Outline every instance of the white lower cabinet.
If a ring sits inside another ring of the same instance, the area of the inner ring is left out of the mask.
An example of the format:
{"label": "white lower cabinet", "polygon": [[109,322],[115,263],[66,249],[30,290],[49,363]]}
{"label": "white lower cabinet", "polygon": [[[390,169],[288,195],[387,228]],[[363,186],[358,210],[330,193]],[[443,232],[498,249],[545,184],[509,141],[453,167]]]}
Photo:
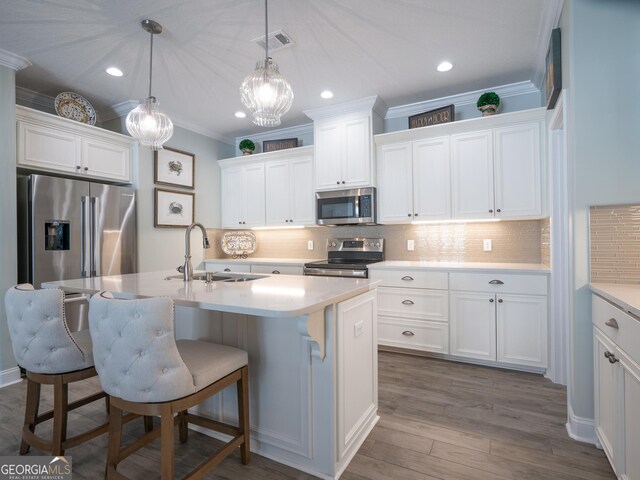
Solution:
{"label": "white lower cabinet", "polygon": [[640,444],[640,321],[595,294],[592,299],[592,314],[594,346],[594,402],[596,435],[616,474],[621,480],[633,480],[640,479],[640,456],[637,449]]}
{"label": "white lower cabinet", "polygon": [[252,264],[250,268],[251,273],[271,274],[278,275],[276,274],[293,275],[303,275],[303,267],[295,265],[278,265],[268,264],[270,265],[262,264]]}
{"label": "white lower cabinet", "polygon": [[206,263],[206,271],[221,272],[227,272],[250,273],[251,271],[251,265],[247,264],[229,263]]}
{"label": "white lower cabinet", "polygon": [[[451,355],[527,367],[546,368],[548,361],[548,347],[547,324],[548,320],[547,291],[547,276],[500,274],[452,273],[450,277],[451,291],[450,345]],[[459,291],[462,286],[465,290]]]}
{"label": "white lower cabinet", "polygon": [[370,279],[381,281],[382,286],[378,288],[378,345],[405,348],[444,354],[448,353],[448,334],[449,330],[448,319],[448,274],[444,272],[429,272],[417,270],[370,270]]}

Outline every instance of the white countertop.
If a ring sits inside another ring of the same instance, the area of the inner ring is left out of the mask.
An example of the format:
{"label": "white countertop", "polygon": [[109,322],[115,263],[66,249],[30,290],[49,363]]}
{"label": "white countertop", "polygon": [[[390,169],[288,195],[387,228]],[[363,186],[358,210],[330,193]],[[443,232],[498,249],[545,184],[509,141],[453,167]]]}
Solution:
{"label": "white countertop", "polygon": [[296,317],[320,310],[327,306],[367,292],[376,286],[378,282],[362,279],[319,277],[308,277],[292,275],[265,275],[261,279],[240,283],[214,282],[208,285],[198,279],[186,284],[180,279],[164,280],[168,275],[175,275],[175,270],[68,280],[43,283],[43,287],[61,287],[67,291],[93,293],[103,290],[110,291],[118,298],[132,298],[166,296],[172,298],[175,304],[197,308],[258,316],[279,317]]}
{"label": "white countertop", "polygon": [[597,283],[591,283],[590,287],[592,291],[618,306],[627,312],[639,317],[640,317],[640,284],[619,284]]}
{"label": "white countertop", "polygon": [[472,262],[449,262],[427,261],[384,261],[367,266],[370,270],[379,269],[395,269],[399,268],[410,269],[426,269],[456,271],[476,271],[480,272],[489,271],[494,272],[523,273],[550,274],[550,267],[542,264],[528,263],[506,263]]}
{"label": "white countertop", "polygon": [[206,264],[226,264],[230,263],[247,264],[281,265],[303,266],[306,263],[319,260],[317,259],[284,258],[272,258],[250,257],[243,259],[235,259],[228,257],[229,258],[211,259],[206,259],[202,262]]}

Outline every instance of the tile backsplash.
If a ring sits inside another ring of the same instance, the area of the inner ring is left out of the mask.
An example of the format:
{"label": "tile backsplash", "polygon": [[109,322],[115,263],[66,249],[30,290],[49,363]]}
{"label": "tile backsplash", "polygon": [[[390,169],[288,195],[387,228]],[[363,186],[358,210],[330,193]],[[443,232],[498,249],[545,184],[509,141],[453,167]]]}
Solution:
{"label": "tile backsplash", "polygon": [[606,206],[590,207],[590,266],[591,282],[620,283],[640,283],[640,206],[634,205],[626,205],[622,206]]}
{"label": "tile backsplash", "polygon": [[[528,221],[510,221],[479,223],[460,223],[417,225],[391,225],[344,227],[317,227],[301,229],[277,230],[258,230],[254,232],[257,238],[257,249],[253,256],[272,258],[298,258],[321,259],[326,258],[326,238],[357,237],[380,237],[385,239],[385,258],[391,260],[452,261],[515,263],[540,263],[542,259],[543,241],[541,235],[543,220],[530,220]],[[207,230],[214,247],[206,251],[206,258],[229,258],[221,251],[220,242],[224,229]],[[492,252],[483,252],[483,239],[492,239]],[[415,251],[407,251],[406,246],[409,239],[415,240]],[[314,251],[307,250],[307,240],[314,240]]]}
{"label": "tile backsplash", "polygon": [[547,218],[540,221],[541,223],[541,263],[548,266],[551,266],[551,229],[550,218]]}

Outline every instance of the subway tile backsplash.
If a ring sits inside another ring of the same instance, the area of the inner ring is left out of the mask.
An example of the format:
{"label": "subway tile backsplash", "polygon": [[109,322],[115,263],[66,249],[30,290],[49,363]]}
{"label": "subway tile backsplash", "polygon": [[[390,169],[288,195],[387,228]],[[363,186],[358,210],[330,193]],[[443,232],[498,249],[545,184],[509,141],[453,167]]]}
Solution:
{"label": "subway tile backsplash", "polygon": [[634,205],[626,205],[622,206],[606,206],[590,207],[590,266],[591,282],[618,283],[640,283],[640,206]]}
{"label": "subway tile backsplash", "polygon": [[[315,227],[296,230],[258,230],[254,232],[257,238],[257,249],[253,256],[271,258],[298,258],[321,259],[326,258],[326,238],[357,237],[380,237],[385,239],[385,257],[389,260],[488,262],[513,263],[542,263],[543,240],[541,236],[543,220],[530,220],[528,221],[510,221],[479,223],[462,223],[415,225],[391,225],[344,227]],[[224,231],[217,229],[208,231],[214,247],[206,251],[207,258],[228,258],[220,249],[220,240]],[[492,239],[492,252],[483,252],[483,239]],[[407,251],[406,245],[409,239],[415,240],[415,251]],[[314,240],[314,251],[307,250],[307,240]]]}

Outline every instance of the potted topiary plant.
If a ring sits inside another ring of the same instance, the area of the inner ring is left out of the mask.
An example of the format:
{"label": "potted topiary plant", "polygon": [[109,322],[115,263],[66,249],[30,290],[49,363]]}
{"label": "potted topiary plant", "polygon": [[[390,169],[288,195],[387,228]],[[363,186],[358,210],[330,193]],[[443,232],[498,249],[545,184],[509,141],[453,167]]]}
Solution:
{"label": "potted topiary plant", "polygon": [[482,112],[483,116],[487,116],[495,114],[500,104],[500,97],[494,92],[484,92],[479,98],[477,102],[477,108]]}
{"label": "potted topiary plant", "polygon": [[239,148],[243,153],[244,155],[248,155],[252,154],[255,149],[255,143],[249,139],[243,139],[239,144]]}

